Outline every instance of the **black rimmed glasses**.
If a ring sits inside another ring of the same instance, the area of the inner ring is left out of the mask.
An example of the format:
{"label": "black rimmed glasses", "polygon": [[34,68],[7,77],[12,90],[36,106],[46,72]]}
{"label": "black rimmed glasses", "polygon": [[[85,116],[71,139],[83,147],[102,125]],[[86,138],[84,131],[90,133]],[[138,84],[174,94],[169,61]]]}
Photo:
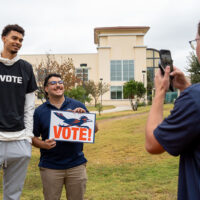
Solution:
{"label": "black rimmed glasses", "polygon": [[59,85],[64,83],[63,80],[59,80],[61,81],[52,81],[48,82],[48,84],[53,85],[59,84]]}
{"label": "black rimmed glasses", "polygon": [[197,44],[197,40],[200,40],[200,38],[199,38],[197,39],[196,39],[189,41],[189,43],[192,49],[195,50],[196,50]]}

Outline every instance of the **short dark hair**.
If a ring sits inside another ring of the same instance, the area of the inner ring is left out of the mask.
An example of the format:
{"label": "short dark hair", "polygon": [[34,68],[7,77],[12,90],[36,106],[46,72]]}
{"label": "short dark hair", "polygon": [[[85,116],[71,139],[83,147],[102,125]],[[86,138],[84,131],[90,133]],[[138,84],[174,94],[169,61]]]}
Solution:
{"label": "short dark hair", "polygon": [[45,78],[44,82],[44,86],[45,88],[48,84],[48,80],[52,77],[58,77],[62,79],[61,75],[60,74],[52,73],[50,74],[48,74]]}
{"label": "short dark hair", "polygon": [[200,21],[198,24],[198,34],[200,37]]}
{"label": "short dark hair", "polygon": [[24,37],[25,33],[24,29],[20,26],[16,24],[12,25],[9,25],[5,26],[2,32],[2,36],[1,34],[2,38],[3,36],[7,36],[11,31],[15,31],[21,33]]}
{"label": "short dark hair", "polygon": [[[62,79],[61,75],[60,74],[52,73],[50,74],[49,74],[45,77],[44,84],[44,88],[45,88],[48,84],[48,80],[52,77],[57,77]],[[45,91],[45,96],[47,100],[48,98],[48,94],[45,90],[45,89],[43,90]]]}

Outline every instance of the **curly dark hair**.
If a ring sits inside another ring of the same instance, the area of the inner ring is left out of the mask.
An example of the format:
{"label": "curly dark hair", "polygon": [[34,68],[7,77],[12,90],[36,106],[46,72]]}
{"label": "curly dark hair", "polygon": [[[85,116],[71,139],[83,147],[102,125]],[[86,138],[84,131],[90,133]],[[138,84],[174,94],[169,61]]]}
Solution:
{"label": "curly dark hair", "polygon": [[1,34],[2,38],[3,36],[7,36],[11,31],[15,31],[21,33],[24,37],[25,33],[24,29],[20,26],[16,24],[12,24],[14,25],[9,25],[5,26],[2,32],[2,36]]}

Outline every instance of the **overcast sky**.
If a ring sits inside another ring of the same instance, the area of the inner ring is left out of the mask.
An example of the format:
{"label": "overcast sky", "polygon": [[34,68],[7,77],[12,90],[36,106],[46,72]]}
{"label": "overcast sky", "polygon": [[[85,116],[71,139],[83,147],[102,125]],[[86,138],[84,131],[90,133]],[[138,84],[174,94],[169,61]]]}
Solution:
{"label": "overcast sky", "polygon": [[[167,49],[171,50],[174,63],[180,69],[184,70],[187,65],[187,57],[191,49],[188,42],[190,40],[195,39],[197,25],[200,20],[200,0],[112,0],[39,0],[1,0],[0,9],[0,32],[5,25],[16,23],[24,27],[26,33],[22,49],[20,50],[20,54],[42,54],[49,53],[56,54],[60,53],[64,54],[71,53],[96,53],[97,51],[94,42],[94,27],[125,26],[149,26],[150,28],[145,37],[144,43],[148,48]],[[0,47],[2,48],[2,43]]]}

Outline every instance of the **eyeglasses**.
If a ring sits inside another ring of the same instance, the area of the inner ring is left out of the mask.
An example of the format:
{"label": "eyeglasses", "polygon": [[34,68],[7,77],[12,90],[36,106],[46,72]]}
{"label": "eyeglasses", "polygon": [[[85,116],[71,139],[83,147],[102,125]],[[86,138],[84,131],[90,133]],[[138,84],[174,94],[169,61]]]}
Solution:
{"label": "eyeglasses", "polygon": [[63,84],[64,83],[63,80],[59,80],[61,81],[52,81],[48,82],[48,84],[53,85],[59,84]]}
{"label": "eyeglasses", "polygon": [[196,39],[189,41],[189,43],[192,49],[195,50],[196,50],[197,44],[197,40],[200,40],[200,38],[199,38],[197,39]]}

